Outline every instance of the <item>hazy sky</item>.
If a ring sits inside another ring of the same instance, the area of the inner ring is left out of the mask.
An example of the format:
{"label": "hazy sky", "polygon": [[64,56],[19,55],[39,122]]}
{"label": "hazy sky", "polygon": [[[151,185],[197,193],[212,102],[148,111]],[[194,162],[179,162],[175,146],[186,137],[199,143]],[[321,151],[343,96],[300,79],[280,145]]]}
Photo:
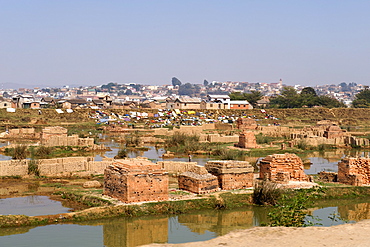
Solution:
{"label": "hazy sky", "polygon": [[277,82],[281,77],[287,85],[299,84],[303,85],[332,84],[355,82],[365,84],[370,83],[370,0],[253,0],[146,0],[57,0],[0,0],[0,84],[12,83],[32,86],[91,85],[98,85],[110,82],[161,85],[171,83],[171,79],[174,75],[183,82],[202,83],[204,79],[222,81]]}

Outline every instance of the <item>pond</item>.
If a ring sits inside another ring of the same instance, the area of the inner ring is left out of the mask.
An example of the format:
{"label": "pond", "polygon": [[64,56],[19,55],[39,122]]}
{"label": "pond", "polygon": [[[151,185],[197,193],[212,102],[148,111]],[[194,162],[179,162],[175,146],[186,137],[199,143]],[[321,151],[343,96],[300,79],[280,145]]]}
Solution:
{"label": "pond", "polygon": [[[230,210],[208,210],[198,211],[186,214],[170,216],[136,217],[131,218],[125,217],[115,218],[86,222],[79,224],[62,224],[34,227],[27,227],[5,228],[0,230],[0,241],[3,246],[53,246],[57,247],[61,246],[103,246],[112,247],[135,246],[152,243],[182,243],[208,240],[228,233],[234,230],[245,229],[260,225],[263,222],[267,222],[267,208],[253,206],[249,206],[242,209]],[[325,226],[329,226],[349,222],[353,222],[370,218],[370,200],[364,202],[349,200],[341,200],[340,202],[336,201],[326,201],[312,209],[313,215],[318,216],[323,220],[318,222]],[[338,215],[335,218],[329,219],[334,213]]]}
{"label": "pond", "polygon": [[53,200],[46,196],[38,196],[34,195],[32,196],[18,197],[12,198],[0,199],[0,215],[10,215],[8,214],[16,215],[20,214],[29,216],[46,215],[50,215],[62,213],[67,213],[72,209],[70,208],[63,207],[61,202]]}

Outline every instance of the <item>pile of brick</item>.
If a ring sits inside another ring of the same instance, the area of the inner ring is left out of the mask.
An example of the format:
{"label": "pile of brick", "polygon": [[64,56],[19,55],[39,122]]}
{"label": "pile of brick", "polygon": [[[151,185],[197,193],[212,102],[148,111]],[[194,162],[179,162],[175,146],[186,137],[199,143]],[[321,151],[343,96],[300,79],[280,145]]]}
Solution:
{"label": "pile of brick", "polygon": [[207,171],[218,178],[219,187],[224,190],[241,189],[249,188],[253,186],[254,174],[253,175],[254,168],[246,161],[221,160],[217,161],[209,161],[204,165]]}
{"label": "pile of brick", "polygon": [[145,159],[126,159],[124,160],[118,160],[111,165],[105,170],[104,177],[104,190],[103,194],[116,198],[125,203],[149,201],[161,201],[168,200],[168,173],[162,169],[160,165],[151,162]]}
{"label": "pile of brick", "polygon": [[283,183],[287,183],[290,181],[310,181],[309,177],[304,173],[304,168],[302,160],[296,155],[287,153],[285,154],[279,154],[269,155],[260,161],[260,178],[265,179],[276,182]]}
{"label": "pile of brick", "polygon": [[338,182],[351,185],[359,186],[366,185],[370,185],[370,158],[361,157],[357,158],[349,157],[347,157],[343,159],[338,164]]}

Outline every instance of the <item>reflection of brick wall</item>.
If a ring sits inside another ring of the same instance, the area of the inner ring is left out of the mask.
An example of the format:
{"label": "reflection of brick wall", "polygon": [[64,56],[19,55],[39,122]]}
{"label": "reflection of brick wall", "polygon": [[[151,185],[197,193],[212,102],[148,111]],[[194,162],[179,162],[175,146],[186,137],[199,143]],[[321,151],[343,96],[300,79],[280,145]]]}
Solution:
{"label": "reflection of brick wall", "polygon": [[369,185],[370,183],[370,158],[361,157],[359,158],[345,158],[341,160],[342,161],[338,163],[338,182],[357,186],[365,185]]}
{"label": "reflection of brick wall", "polygon": [[288,182],[289,180],[294,181],[309,181],[308,176],[304,172],[304,168],[302,160],[296,155],[287,153],[285,154],[279,154],[269,155],[264,158],[260,163],[260,178],[278,182]]}
{"label": "reflection of brick wall", "polygon": [[104,246],[110,247],[123,246],[139,246],[147,244],[156,243],[166,243],[168,240],[168,221],[167,217],[153,217],[149,219],[148,218],[126,217],[115,218],[115,219],[108,222],[104,222],[103,226]]}
{"label": "reflection of brick wall", "polygon": [[199,194],[213,192],[218,190],[218,182],[217,177],[210,174],[202,174],[202,175],[192,172],[187,172],[180,174],[178,177],[178,181],[179,189],[187,190],[188,191]]}
{"label": "reflection of brick wall", "polygon": [[205,166],[209,173],[218,177],[219,187],[224,190],[239,189],[248,188],[253,186],[253,174],[254,168],[246,161],[239,161],[224,160],[220,161],[208,161]]}
{"label": "reflection of brick wall", "polygon": [[160,165],[156,164],[144,159],[126,159],[117,161],[106,169],[104,175],[105,179],[104,188],[104,194],[118,199],[127,203],[131,202],[152,201],[159,201],[168,200],[168,173],[163,170]]}

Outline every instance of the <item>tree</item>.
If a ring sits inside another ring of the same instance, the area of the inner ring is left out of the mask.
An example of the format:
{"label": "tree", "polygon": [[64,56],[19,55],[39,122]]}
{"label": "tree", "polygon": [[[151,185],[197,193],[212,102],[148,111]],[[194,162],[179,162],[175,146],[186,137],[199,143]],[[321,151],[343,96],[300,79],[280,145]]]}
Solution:
{"label": "tree", "polygon": [[370,90],[366,89],[362,90],[362,91],[355,95],[355,99],[352,104],[354,108],[369,108],[370,106]]}
{"label": "tree", "polygon": [[125,92],[125,95],[132,95],[133,93],[131,89],[127,89]]}
{"label": "tree", "polygon": [[172,85],[175,86],[180,86],[182,84],[180,80],[175,77],[173,77],[172,80]]}
{"label": "tree", "polygon": [[249,102],[253,107],[256,107],[257,103],[257,101],[261,99],[262,97],[262,93],[259,91],[254,91],[250,93],[246,93],[234,92],[229,94],[230,99],[233,100],[245,100]]}
{"label": "tree", "polygon": [[204,80],[203,84],[206,88],[209,84],[210,83],[206,80]]}
{"label": "tree", "polygon": [[316,105],[318,105],[318,97],[315,91],[312,87],[307,87],[303,88],[300,94],[300,99],[302,107],[303,106],[312,107]]}
{"label": "tree", "polygon": [[308,95],[317,96],[316,92],[315,91],[312,87],[306,87],[302,89],[301,94],[302,95]]}
{"label": "tree", "polygon": [[185,84],[179,86],[178,93],[180,95],[196,96],[200,91],[200,87],[198,85],[194,85],[189,83],[185,83]]}
{"label": "tree", "polygon": [[283,87],[283,88],[280,95],[270,100],[270,105],[274,107],[281,108],[300,108],[302,105],[300,101],[300,96],[294,88],[290,87]]}
{"label": "tree", "polygon": [[326,95],[322,95],[317,97],[317,105],[318,105],[329,108],[339,108],[346,107],[346,105],[342,102],[336,99]]}

